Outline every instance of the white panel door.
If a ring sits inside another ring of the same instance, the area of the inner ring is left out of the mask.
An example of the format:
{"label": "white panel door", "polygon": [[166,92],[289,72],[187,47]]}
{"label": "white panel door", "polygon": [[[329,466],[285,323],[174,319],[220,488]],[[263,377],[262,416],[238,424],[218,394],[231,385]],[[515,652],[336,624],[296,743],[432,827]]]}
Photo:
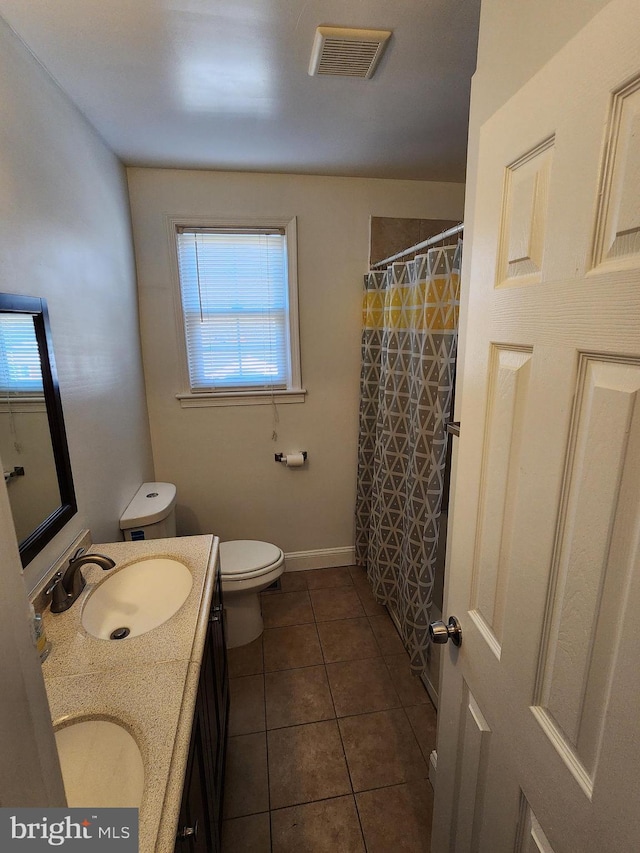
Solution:
{"label": "white panel door", "polygon": [[439,717],[438,762],[432,852],[638,853],[640,846],[640,0],[614,0],[481,127],[472,253],[459,440],[445,619],[455,614],[463,630],[462,647],[446,646]]}

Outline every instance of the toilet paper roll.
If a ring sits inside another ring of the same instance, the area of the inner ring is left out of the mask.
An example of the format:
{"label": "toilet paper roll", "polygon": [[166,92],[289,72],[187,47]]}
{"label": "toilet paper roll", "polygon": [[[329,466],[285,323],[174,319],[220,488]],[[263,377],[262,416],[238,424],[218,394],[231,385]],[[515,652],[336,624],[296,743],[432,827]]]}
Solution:
{"label": "toilet paper roll", "polygon": [[287,467],[300,467],[304,465],[305,461],[304,455],[301,451],[297,453],[287,454],[285,458],[285,463]]}

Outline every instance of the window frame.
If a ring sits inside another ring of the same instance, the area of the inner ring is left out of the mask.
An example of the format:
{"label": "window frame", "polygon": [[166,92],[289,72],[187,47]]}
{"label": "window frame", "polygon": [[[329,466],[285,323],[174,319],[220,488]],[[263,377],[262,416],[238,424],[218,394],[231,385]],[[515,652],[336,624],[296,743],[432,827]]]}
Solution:
{"label": "window frame", "polygon": [[[182,408],[304,402],[306,391],[302,385],[301,370],[297,260],[297,217],[284,219],[275,217],[263,218],[222,219],[212,217],[171,215],[166,218],[171,250],[174,303],[180,354],[181,390],[176,396]],[[204,391],[192,390],[190,382],[188,355],[178,258],[177,228],[187,229],[194,228],[248,229],[275,228],[284,229],[287,265],[288,309],[288,335],[290,366],[290,376],[286,388],[250,388],[238,390],[222,389],[218,391]]]}

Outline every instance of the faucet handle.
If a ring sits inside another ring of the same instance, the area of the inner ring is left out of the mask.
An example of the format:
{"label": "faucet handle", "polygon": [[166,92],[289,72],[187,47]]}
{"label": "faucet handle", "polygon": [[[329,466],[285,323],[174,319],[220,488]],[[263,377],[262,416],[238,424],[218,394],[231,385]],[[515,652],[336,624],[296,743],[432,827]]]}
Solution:
{"label": "faucet handle", "polygon": [[52,576],[52,581],[49,586],[45,590],[45,595],[47,596],[51,595],[62,579],[63,575],[61,569]]}
{"label": "faucet handle", "polygon": [[63,573],[59,570],[54,577],[53,582],[46,591],[48,595],[51,592],[51,603],[50,608],[52,613],[59,613],[67,609],[69,605],[68,600],[70,596],[65,588],[63,578]]}
{"label": "faucet handle", "polygon": [[70,565],[71,564],[83,554],[85,553],[85,548],[80,546],[69,560]]}

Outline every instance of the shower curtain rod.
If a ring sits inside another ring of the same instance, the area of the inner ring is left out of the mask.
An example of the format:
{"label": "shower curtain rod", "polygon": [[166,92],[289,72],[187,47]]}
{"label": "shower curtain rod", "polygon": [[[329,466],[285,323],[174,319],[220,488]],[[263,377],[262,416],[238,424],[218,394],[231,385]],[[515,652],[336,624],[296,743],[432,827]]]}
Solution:
{"label": "shower curtain rod", "polygon": [[460,224],[431,237],[413,246],[376,263],[371,265],[371,269],[386,265],[407,255],[415,252],[421,249],[434,245],[444,239],[462,232],[464,228],[464,222]]}

